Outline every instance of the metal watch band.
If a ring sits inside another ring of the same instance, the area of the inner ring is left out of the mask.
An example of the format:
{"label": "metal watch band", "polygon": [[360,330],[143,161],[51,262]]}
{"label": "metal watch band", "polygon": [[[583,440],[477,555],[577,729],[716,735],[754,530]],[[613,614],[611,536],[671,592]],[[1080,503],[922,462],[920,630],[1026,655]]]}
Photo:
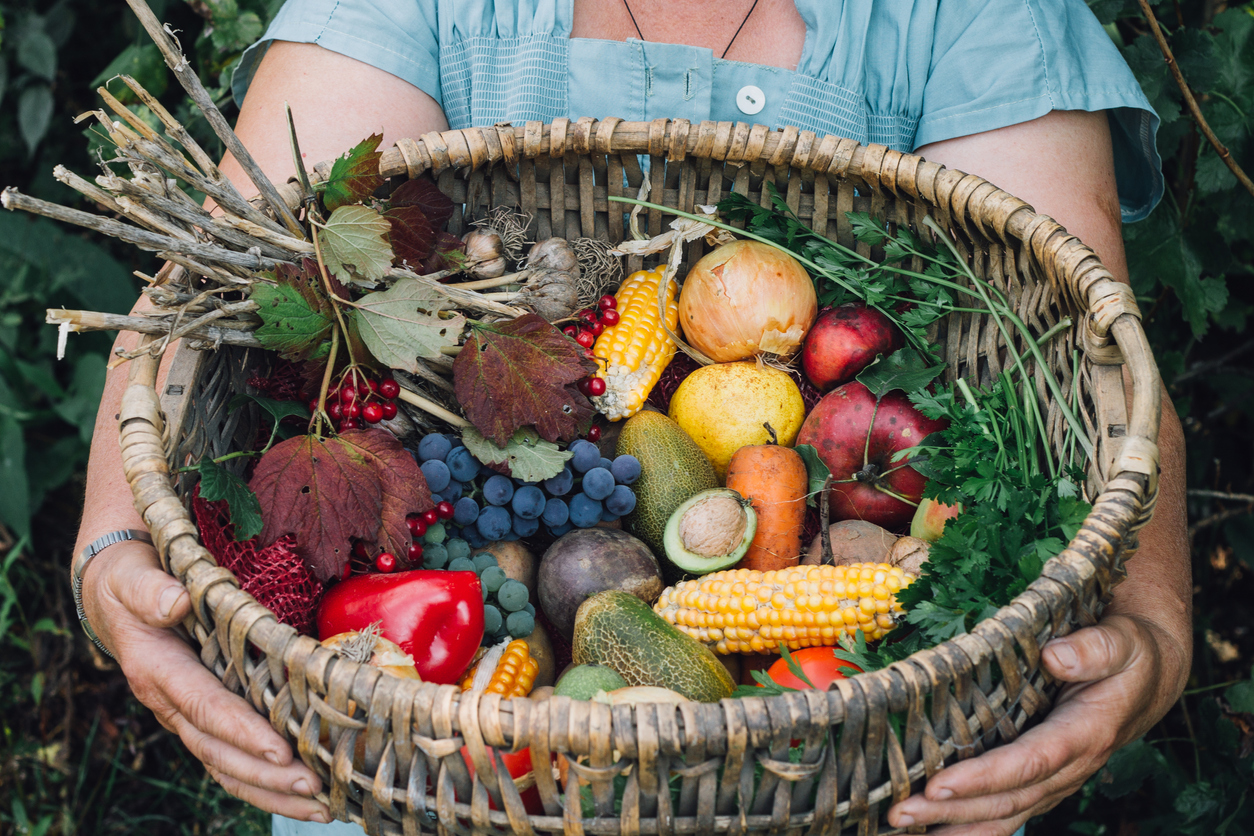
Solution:
{"label": "metal watch band", "polygon": [[102,643],[90,625],[83,606],[82,597],[83,575],[90,560],[110,546],[122,542],[134,540],[152,544],[152,537],[145,531],[133,529],[125,529],[110,532],[93,541],[77,556],[72,565],[71,580],[72,591],[77,614],[84,632],[101,651],[111,658],[116,658]]}

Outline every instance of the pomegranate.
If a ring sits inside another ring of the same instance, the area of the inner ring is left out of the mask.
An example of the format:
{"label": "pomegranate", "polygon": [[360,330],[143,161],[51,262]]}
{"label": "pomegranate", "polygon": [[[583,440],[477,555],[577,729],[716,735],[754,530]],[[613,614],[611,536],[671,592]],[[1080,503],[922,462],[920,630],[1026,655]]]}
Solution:
{"label": "pomegranate", "polygon": [[917,411],[901,391],[885,394],[877,406],[875,398],[864,385],[855,381],[839,387],[825,396],[808,415],[795,443],[812,445],[831,472],[833,480],[829,493],[832,520],[861,519],[891,530],[902,530],[911,522],[927,479],[905,462],[894,462],[893,457],[898,452],[918,445],[927,435],[945,428],[946,422],[929,419]]}
{"label": "pomegranate", "polygon": [[801,359],[805,374],[814,385],[823,391],[850,381],[880,354],[888,354],[900,347],[901,335],[885,315],[860,303],[850,303],[823,311],[808,333],[802,346]]}

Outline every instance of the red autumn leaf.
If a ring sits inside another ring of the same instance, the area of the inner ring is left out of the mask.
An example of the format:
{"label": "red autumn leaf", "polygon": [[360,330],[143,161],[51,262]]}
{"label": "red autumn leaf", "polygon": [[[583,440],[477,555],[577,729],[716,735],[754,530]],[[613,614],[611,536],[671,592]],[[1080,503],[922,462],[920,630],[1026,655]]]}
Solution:
{"label": "red autumn leaf", "polygon": [[378,534],[383,503],[383,492],[375,463],[360,448],[336,438],[324,439],[306,435],[292,438],[278,444],[260,458],[249,485],[261,504],[264,526],[261,536],[261,546],[266,547],[286,534],[295,534],[296,548],[319,579],[325,581],[340,574],[350,558],[350,539],[373,540]]}
{"label": "red autumn leaf", "polygon": [[406,264],[412,269],[419,269],[432,254],[436,239],[436,230],[423,210],[417,206],[403,206],[389,208],[382,214],[391,224],[389,239],[397,260]]}
{"label": "red autumn leaf", "polygon": [[515,431],[524,426],[534,426],[538,434],[547,441],[571,440],[589,423],[593,413],[591,403],[571,386],[596,369],[595,364],[582,356],[582,349],[555,327],[536,314],[528,314],[508,322],[471,325],[472,332],[453,365],[456,397],[472,424],[487,438],[504,448]]}
{"label": "red autumn leaf", "polygon": [[424,275],[445,270],[459,269],[465,260],[465,243],[459,238],[447,232],[441,231],[437,233],[435,245],[431,254],[417,272]]}
{"label": "red autumn leaf", "polygon": [[382,155],[377,149],[382,139],[382,134],[374,134],[361,142],[345,154],[334,161],[323,192],[323,202],[329,213],[341,206],[362,203],[385,181],[379,173],[379,162]]}
{"label": "red autumn leaf", "polygon": [[380,429],[365,429],[346,432],[338,436],[342,442],[352,446],[372,464],[382,492],[382,504],[377,534],[372,539],[382,551],[387,551],[404,558],[413,539],[406,521],[407,516],[424,512],[434,507],[426,481],[414,458],[390,432]]}
{"label": "red autumn leaf", "polygon": [[432,180],[426,177],[418,177],[404,182],[395,189],[389,198],[390,206],[394,208],[412,206],[420,208],[429,220],[433,228],[439,229],[447,222],[454,212],[454,204],[438,187]]}

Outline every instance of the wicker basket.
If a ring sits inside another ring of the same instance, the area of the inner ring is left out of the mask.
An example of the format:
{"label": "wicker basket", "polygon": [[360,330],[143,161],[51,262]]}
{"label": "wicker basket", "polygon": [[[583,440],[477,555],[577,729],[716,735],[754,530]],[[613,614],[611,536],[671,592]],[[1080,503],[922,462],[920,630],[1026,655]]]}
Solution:
{"label": "wicker basket", "polygon": [[[1083,244],[1052,220],[983,180],[888,148],[788,128],[777,131],[745,124],[581,119],[436,133],[400,143],[382,156],[382,173],[395,178],[430,171],[458,207],[450,223],[454,233],[496,205],[516,205],[536,217],[535,235],[622,237],[622,209],[606,196],[635,194],[647,175],[653,201],[688,211],[734,190],[766,203],[771,183],[817,232],[871,253],[854,239],[845,213],[859,210],[929,235],[919,222],[928,213],[954,234],[976,273],[997,284],[1038,334],[1069,314],[1078,325],[1047,346],[1047,357],[1067,392],[1072,392],[1097,454],[1088,466],[1093,511],[1073,541],[1014,602],[967,634],[882,670],[835,683],[833,690],[705,704],[616,706],[554,698],[541,702],[464,697],[458,688],[401,680],[338,657],[274,619],[201,546],[170,467],[254,438],[247,416],[224,407],[248,377],[249,351],[181,352],[160,398],[154,390],[157,360],[135,360],[121,415],[121,441],[127,477],[168,569],[190,589],[195,616],[188,621],[205,664],[267,717],[325,782],[323,798],[336,818],[358,822],[369,832],[669,834],[793,830],[877,834],[887,804],[906,798],[946,764],[1011,740],[1047,712],[1057,687],[1039,667],[1042,642],[1096,621],[1156,497],[1160,381],[1131,295]],[[957,313],[940,323],[936,337],[951,374],[986,382],[1001,369],[999,334],[986,318]],[[528,816],[493,747],[507,751],[529,746],[546,815]],[[1051,440],[1059,445],[1063,421],[1038,374]],[[550,769],[551,753],[564,753],[572,764],[561,787]],[[805,748],[800,763],[789,763],[789,745],[799,739]],[[647,231],[661,232],[665,213],[651,211]],[[580,785],[590,784],[591,818],[582,810]],[[459,750],[465,745],[477,771],[472,781]],[[627,773],[619,808],[614,778]],[[1083,357],[1073,380],[1073,349]]]}

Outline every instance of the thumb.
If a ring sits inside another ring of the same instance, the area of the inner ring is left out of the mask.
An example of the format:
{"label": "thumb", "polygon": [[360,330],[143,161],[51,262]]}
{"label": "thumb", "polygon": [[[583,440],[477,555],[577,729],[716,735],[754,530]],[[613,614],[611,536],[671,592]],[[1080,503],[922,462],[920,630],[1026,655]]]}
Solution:
{"label": "thumb", "polygon": [[120,604],[149,626],[161,628],[173,626],[183,620],[190,611],[190,598],[185,588],[161,567],[154,548],[145,544],[137,543],[114,557],[107,565],[105,576],[101,579],[110,595]]}
{"label": "thumb", "polygon": [[1068,682],[1085,682],[1109,677],[1123,670],[1130,662],[1135,650],[1135,644],[1128,630],[1135,629],[1128,620],[1117,616],[1109,616],[1096,626],[1082,629],[1068,636],[1055,639],[1046,644],[1042,652],[1042,660],[1047,671],[1056,678]]}

